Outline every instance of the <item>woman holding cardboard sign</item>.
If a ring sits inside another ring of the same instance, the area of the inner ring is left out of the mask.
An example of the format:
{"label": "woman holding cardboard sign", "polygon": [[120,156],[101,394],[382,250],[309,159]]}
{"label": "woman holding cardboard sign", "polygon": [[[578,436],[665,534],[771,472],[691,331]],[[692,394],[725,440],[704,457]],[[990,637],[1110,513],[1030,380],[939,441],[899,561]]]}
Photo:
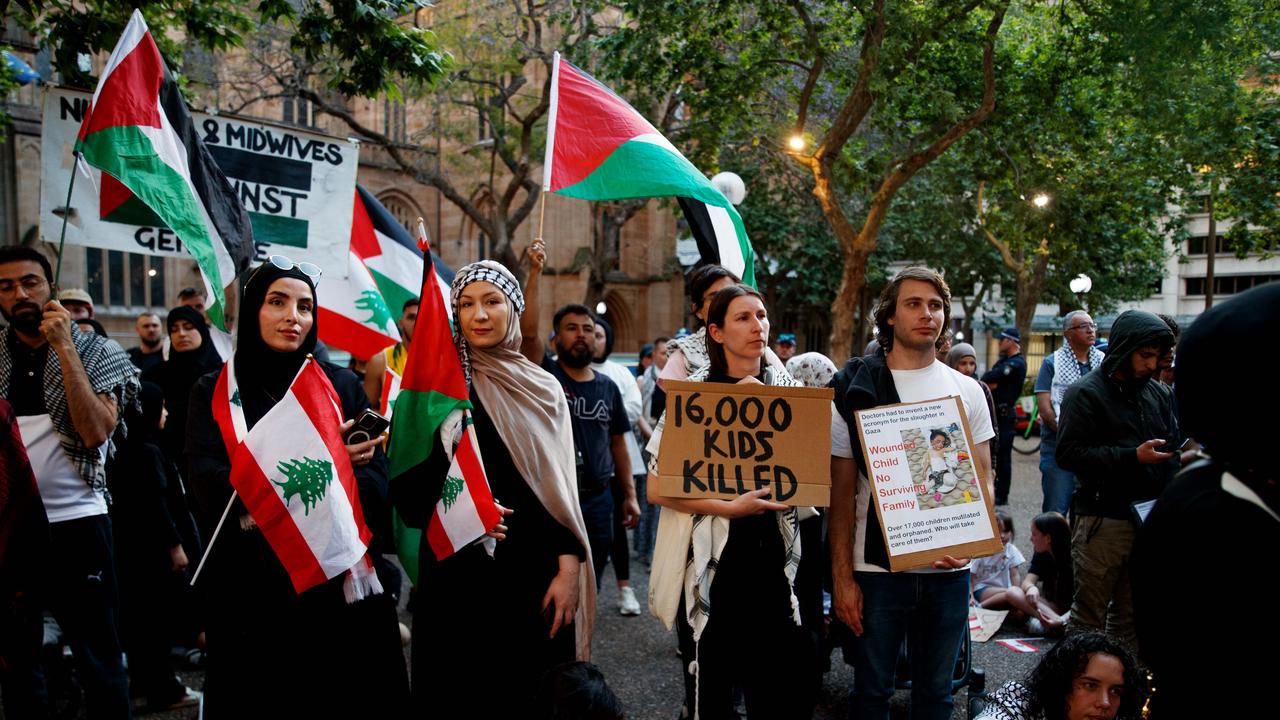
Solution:
{"label": "woman holding cardboard sign", "polygon": [[[733,718],[733,691],[737,678],[768,678],[744,685],[748,713],[753,717],[810,718],[817,691],[816,655],[812,639],[800,626],[800,604],[795,593],[795,578],[800,559],[799,522],[812,508],[798,509],[769,500],[769,489],[746,492],[732,500],[661,497],[656,473],[665,417],[660,420],[647,449],[651,453],[648,501],[662,507],[650,587],[650,608],[669,627],[676,623],[686,670],[686,703],[699,719]],[[689,381],[799,386],[789,374],[764,362],[770,324],[760,294],[744,285],[731,285],[711,298],[706,318],[708,366],[690,376]]]}

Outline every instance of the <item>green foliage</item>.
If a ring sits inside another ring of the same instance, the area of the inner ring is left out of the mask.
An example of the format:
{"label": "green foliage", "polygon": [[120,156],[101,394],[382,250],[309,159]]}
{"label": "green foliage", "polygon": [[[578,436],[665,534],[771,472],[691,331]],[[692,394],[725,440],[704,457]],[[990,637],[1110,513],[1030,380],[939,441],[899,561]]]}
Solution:
{"label": "green foliage", "polygon": [[244,45],[245,38],[265,24],[272,23],[293,28],[289,42],[293,51],[319,67],[330,88],[346,95],[370,97],[385,93],[399,99],[398,80],[428,84],[441,75],[448,64],[448,56],[438,51],[430,31],[402,23],[399,18],[429,4],[422,0],[333,0],[296,3],[285,0],[262,0],[253,14],[248,4],[219,0],[135,0],[127,4],[105,0],[19,0],[14,3],[17,22],[42,38],[52,51],[54,65],[65,83],[92,88],[97,80],[80,69],[79,56],[111,51],[135,8],[140,9],[169,68],[180,73],[185,47],[192,44],[217,53]]}
{"label": "green foliage", "polygon": [[[16,88],[18,84],[15,73],[0,55],[0,99],[7,98],[10,92]],[[0,141],[4,140],[6,131],[10,123],[11,119],[3,109],[4,103],[0,100]],[[0,52],[11,50],[6,45],[0,44]]]}

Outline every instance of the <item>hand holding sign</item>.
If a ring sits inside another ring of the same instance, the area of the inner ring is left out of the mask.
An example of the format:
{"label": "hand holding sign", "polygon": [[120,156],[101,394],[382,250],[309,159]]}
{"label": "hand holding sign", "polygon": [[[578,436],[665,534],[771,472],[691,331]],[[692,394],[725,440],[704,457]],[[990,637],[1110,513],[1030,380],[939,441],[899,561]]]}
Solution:
{"label": "hand holding sign", "polygon": [[832,389],[774,386],[744,382],[733,384],[668,381],[665,385],[667,406],[658,461],[660,494],[669,497],[734,500],[740,496],[751,496],[740,507],[753,513],[779,509],[775,506],[827,506],[830,500],[830,421]]}

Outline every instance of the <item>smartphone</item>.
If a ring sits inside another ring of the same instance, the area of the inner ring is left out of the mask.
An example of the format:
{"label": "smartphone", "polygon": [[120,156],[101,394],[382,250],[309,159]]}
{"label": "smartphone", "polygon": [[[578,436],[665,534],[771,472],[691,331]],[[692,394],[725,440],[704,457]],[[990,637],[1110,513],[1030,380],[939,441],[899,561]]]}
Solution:
{"label": "smartphone", "polygon": [[344,438],[344,444],[351,445],[367,441],[381,435],[389,425],[389,419],[370,409],[366,409],[357,419],[354,424],[347,432]]}
{"label": "smartphone", "polygon": [[1188,445],[1191,441],[1191,438],[1186,438],[1178,447],[1171,444],[1166,444],[1156,448],[1157,452],[1165,453],[1182,452]]}

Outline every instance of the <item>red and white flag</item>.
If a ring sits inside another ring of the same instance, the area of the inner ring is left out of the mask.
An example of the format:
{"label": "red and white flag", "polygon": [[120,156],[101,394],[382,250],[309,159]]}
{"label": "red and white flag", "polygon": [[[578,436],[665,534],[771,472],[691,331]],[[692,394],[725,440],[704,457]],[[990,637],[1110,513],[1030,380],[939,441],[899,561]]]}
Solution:
{"label": "red and white flag", "polygon": [[235,375],[233,358],[224,365],[215,389],[214,414],[232,459],[230,482],[253,519],[288,572],[298,594],[347,572],[346,591],[348,602],[383,592],[366,554],[371,534],[363,519],[354,472],[339,431],[342,415],[336,391],[316,362],[308,357],[285,396],[260,419],[252,430],[247,430]]}
{"label": "red and white flag", "polygon": [[[469,414],[459,410],[463,415],[462,435],[455,451],[433,516],[428,527],[428,540],[437,559],[442,560],[486,534],[489,529],[500,521],[483,466]],[[492,556],[494,542],[486,540],[488,553]]]}

